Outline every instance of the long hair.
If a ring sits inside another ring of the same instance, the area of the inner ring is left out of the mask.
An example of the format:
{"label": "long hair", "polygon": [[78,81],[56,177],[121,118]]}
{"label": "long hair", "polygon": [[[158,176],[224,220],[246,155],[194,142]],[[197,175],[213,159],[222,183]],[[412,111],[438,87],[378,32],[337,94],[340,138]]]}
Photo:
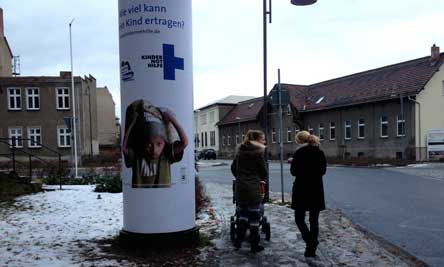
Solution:
{"label": "long hair", "polygon": [[257,141],[261,138],[264,138],[265,136],[263,132],[259,130],[251,130],[250,128],[246,134],[244,139],[243,142],[245,144],[250,143],[250,141]]}
{"label": "long hair", "polygon": [[319,145],[320,143],[320,142],[319,138],[315,135],[308,133],[310,132],[304,131],[300,131],[296,136],[297,141],[298,141],[301,143],[307,143],[310,145]]}

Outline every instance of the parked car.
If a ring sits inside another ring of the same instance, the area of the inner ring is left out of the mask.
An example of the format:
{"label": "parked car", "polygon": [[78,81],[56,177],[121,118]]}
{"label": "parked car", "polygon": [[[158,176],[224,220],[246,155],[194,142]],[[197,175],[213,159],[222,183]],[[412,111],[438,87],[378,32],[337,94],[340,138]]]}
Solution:
{"label": "parked car", "polygon": [[293,158],[294,157],[290,157],[287,159],[287,163],[290,163],[291,165]]}
{"label": "parked car", "polygon": [[198,158],[201,159],[216,159],[217,157],[216,151],[213,149],[205,149],[200,153]]}

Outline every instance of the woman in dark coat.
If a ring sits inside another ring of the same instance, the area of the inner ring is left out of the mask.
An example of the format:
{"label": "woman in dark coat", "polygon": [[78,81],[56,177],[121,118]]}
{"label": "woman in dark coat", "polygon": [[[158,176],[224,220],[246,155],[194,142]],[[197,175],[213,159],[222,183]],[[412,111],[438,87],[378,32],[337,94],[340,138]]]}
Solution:
{"label": "woman in dark coat", "polygon": [[231,170],[234,177],[236,177],[235,186],[235,196],[239,210],[239,222],[237,226],[237,230],[236,239],[234,245],[236,248],[240,248],[248,228],[250,229],[250,237],[251,251],[256,253],[265,249],[259,245],[260,238],[259,231],[259,222],[261,215],[260,210],[263,198],[261,188],[261,184],[264,180],[267,174],[267,169],[264,157],[265,145],[265,137],[263,132],[258,130],[249,130],[246,135],[245,139],[239,148],[235,158],[232,163]]}
{"label": "woman in dark coat", "polygon": [[[322,178],[326,171],[326,159],[324,153],[319,147],[319,139],[314,135],[312,135],[306,131],[300,131],[296,137],[296,141],[302,146],[294,153],[291,165],[291,174],[296,177],[293,184],[292,195],[292,203],[291,207],[295,210],[295,220],[297,225],[306,244],[306,248],[304,256],[309,257],[316,257],[316,249],[319,243],[318,240],[319,227],[318,220],[320,211],[325,209],[324,191]],[[305,222],[305,215],[308,210],[309,214],[310,230]]]}

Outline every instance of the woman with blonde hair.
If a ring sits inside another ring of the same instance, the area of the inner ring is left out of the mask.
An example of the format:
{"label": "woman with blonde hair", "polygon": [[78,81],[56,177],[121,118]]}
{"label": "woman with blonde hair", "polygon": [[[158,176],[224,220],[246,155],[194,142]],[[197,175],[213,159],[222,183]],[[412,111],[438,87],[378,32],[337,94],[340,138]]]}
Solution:
{"label": "woman with blonde hair", "polygon": [[[301,131],[296,136],[296,142],[301,146],[294,153],[290,171],[295,178],[292,191],[292,203],[291,208],[295,210],[295,221],[301,233],[302,237],[306,244],[305,257],[315,257],[318,244],[319,223],[318,222],[320,211],[325,209],[324,191],[322,178],[326,171],[326,159],[324,153],[319,147],[320,142],[318,137],[306,131]],[[308,210],[309,216],[310,230],[305,222],[305,215]]]}
{"label": "woman with blonde hair", "polygon": [[265,144],[265,136],[263,132],[258,130],[249,130],[243,142],[239,147],[231,166],[232,173],[235,178],[235,197],[239,210],[239,221],[236,234],[236,239],[233,246],[240,248],[246,234],[247,229],[250,228],[250,240],[251,250],[253,253],[261,251],[265,248],[259,245],[260,240],[259,229],[259,222],[261,215],[261,205],[263,198],[261,188],[261,182],[263,182],[267,174],[267,166],[264,158]]}

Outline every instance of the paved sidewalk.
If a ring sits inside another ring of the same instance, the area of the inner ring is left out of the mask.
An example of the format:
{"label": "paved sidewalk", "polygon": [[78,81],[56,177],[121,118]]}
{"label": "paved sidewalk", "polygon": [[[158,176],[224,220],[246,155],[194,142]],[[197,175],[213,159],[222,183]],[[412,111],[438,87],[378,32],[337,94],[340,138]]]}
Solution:
{"label": "paved sidewalk", "polygon": [[[234,212],[231,187],[207,182],[205,186],[207,193],[210,197],[212,206],[209,210],[210,218],[205,218],[200,225],[202,232],[210,236],[211,241],[214,245],[203,250],[201,256],[205,266],[392,266],[419,266],[418,262],[410,261],[404,257],[394,255],[387,250],[378,242],[361,231],[349,220],[336,211],[329,210],[321,212],[320,223],[320,246],[315,259],[303,257],[305,246],[294,222],[293,211],[285,205],[271,204],[265,204],[265,213],[271,224],[271,241],[261,240],[261,244],[265,247],[265,251],[255,254],[249,252],[249,243],[244,243],[240,250],[234,249],[229,236],[230,217]],[[276,203],[281,198],[281,194],[272,194],[272,198],[276,199]],[[287,201],[289,196],[285,195]]]}

